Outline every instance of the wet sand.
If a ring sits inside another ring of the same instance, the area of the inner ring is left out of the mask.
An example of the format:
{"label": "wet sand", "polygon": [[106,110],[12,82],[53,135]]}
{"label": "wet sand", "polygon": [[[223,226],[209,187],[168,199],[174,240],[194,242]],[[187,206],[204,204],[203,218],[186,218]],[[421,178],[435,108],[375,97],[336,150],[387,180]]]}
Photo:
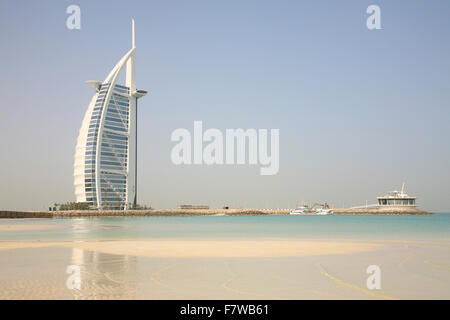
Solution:
{"label": "wet sand", "polygon": [[177,239],[151,240],[128,240],[110,241],[50,242],[6,241],[0,242],[0,250],[7,250],[23,248],[68,247],[111,254],[166,258],[250,258],[273,257],[308,256],[332,254],[346,254],[374,250],[382,246],[381,244],[352,242],[348,241],[291,240],[287,239],[279,240],[197,240],[188,239],[184,240]]}
{"label": "wet sand", "polygon": [[11,224],[7,225],[0,225],[0,232],[7,231],[33,231],[48,230],[52,230],[57,229],[60,227],[53,225],[44,225],[38,224],[40,225],[26,224]]}
{"label": "wet sand", "polygon": [[[63,242],[0,241],[0,299],[450,299],[450,242],[446,240],[438,241],[384,241],[276,239],[246,240],[150,240]],[[368,275],[366,271],[369,265],[378,265],[381,270],[381,290],[369,290],[366,286]],[[66,272],[68,265],[76,265],[81,267],[81,290],[68,289],[66,283],[69,276]]]}

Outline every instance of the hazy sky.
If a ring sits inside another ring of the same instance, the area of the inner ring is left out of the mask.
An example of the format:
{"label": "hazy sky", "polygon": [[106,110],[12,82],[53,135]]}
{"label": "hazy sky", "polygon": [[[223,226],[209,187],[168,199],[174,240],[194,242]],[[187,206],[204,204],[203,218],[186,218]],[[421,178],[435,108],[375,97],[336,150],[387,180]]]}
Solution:
{"label": "hazy sky", "polygon": [[[137,88],[148,90],[150,94],[139,101],[138,202],[160,208],[171,208],[183,203],[253,207],[293,207],[303,199],[308,202],[323,201],[337,205],[362,205],[406,182],[408,193],[417,196],[421,209],[450,212],[450,127],[450,1],[249,1],[55,1],[2,1],[0,5],[1,68],[0,209],[46,209],[52,202],[75,201],[73,182],[73,156],[79,128],[93,92],[86,80],[103,80],[118,61],[130,48],[130,19],[136,19],[137,45]],[[192,132],[194,120],[202,120],[205,128],[280,129],[280,170],[276,176],[259,176],[259,166],[175,166],[170,159],[172,130],[185,127]],[[68,30],[66,9],[71,3],[81,6],[81,30]],[[368,30],[366,9],[371,3],[381,6],[381,30]]]}

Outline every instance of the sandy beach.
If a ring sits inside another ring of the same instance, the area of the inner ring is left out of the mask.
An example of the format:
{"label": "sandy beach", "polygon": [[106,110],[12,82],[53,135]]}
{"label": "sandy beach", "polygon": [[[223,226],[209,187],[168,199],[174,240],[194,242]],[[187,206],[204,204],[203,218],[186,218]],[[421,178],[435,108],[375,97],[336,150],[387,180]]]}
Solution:
{"label": "sandy beach", "polygon": [[7,250],[29,248],[60,247],[67,248],[74,248],[110,254],[127,255],[160,258],[252,258],[275,257],[293,257],[338,254],[348,254],[374,250],[383,246],[380,244],[376,244],[340,241],[323,241],[287,240],[214,240],[170,239],[162,241],[149,239],[151,240],[104,241],[62,242],[28,242],[24,241],[12,242],[0,242],[0,250]]}
{"label": "sandy beach", "polygon": [[[445,241],[430,242],[410,241],[369,241],[273,240],[263,240],[233,241],[219,240],[204,242],[200,240],[189,240],[184,241],[176,240],[55,242],[0,241],[0,299],[419,299],[450,299],[450,259],[448,255],[450,243]],[[367,275],[366,268],[374,264],[379,265],[382,271],[382,290],[369,290],[366,286]],[[66,283],[69,276],[65,271],[69,265],[81,266],[81,290],[68,289]]]}
{"label": "sandy beach", "polygon": [[[417,217],[405,218],[341,217],[325,218],[255,217],[129,218],[0,221],[0,299],[450,299],[450,240],[446,237],[432,237],[437,234],[445,234],[446,217]],[[368,266],[378,266],[381,271],[381,288],[373,290],[367,288]],[[67,286],[71,274],[66,271],[74,266],[80,270],[80,289],[74,289]],[[433,232],[421,233],[424,228]]]}
{"label": "sandy beach", "polygon": [[59,227],[52,225],[41,225],[21,224],[10,225],[12,224],[8,225],[0,225],[0,232],[9,231],[15,232],[20,231],[34,231],[49,230],[56,229]]}

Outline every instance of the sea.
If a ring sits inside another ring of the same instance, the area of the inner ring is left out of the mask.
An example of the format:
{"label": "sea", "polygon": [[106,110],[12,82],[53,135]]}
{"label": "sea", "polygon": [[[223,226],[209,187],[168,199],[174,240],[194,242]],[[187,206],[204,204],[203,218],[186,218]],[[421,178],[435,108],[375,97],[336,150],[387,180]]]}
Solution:
{"label": "sea", "polygon": [[[0,226],[6,226],[0,229],[0,241],[11,240],[61,241],[84,240],[152,239],[226,239],[268,238],[285,239],[375,239],[379,240],[414,239],[419,240],[428,239],[450,239],[450,213],[436,213],[429,215],[344,215],[310,216],[273,215],[257,216],[215,216],[159,217],[126,217],[51,219],[10,219],[0,220]],[[5,231],[5,227],[12,225],[31,225],[26,230]],[[47,228],[40,230],[33,230],[32,226]]]}

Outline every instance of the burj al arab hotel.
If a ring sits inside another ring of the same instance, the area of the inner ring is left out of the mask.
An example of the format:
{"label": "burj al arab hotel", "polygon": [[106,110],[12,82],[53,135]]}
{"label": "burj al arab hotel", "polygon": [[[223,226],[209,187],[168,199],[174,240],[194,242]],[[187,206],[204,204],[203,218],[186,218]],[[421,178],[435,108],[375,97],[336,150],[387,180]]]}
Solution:
{"label": "burj al arab hotel", "polygon": [[[120,60],[103,82],[97,81],[86,81],[93,87],[95,91],[84,117],[79,133],[76,146],[74,164],[74,181],[76,201],[89,203],[93,208],[102,209],[113,209],[120,210],[133,208],[137,203],[137,170],[137,100],[148,93],[143,90],[137,90],[135,76],[135,28],[133,19],[132,24],[132,47]],[[118,77],[126,65],[126,72],[125,85],[118,84]]]}

